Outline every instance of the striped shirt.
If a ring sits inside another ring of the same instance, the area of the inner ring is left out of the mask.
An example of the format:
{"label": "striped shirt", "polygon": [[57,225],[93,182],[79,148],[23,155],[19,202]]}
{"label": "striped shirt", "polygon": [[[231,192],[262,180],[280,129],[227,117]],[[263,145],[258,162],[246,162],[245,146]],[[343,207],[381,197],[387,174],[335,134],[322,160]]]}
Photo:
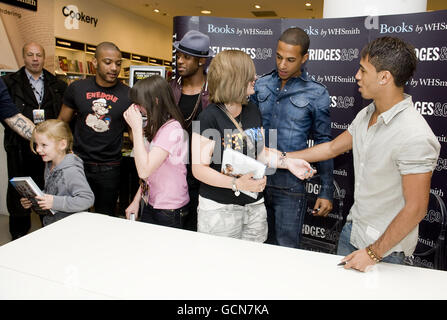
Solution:
{"label": "striped shirt", "polygon": [[41,106],[43,100],[44,94],[44,76],[43,71],[37,80],[31,75],[27,69],[25,69],[25,72],[28,78],[29,82],[39,106]]}

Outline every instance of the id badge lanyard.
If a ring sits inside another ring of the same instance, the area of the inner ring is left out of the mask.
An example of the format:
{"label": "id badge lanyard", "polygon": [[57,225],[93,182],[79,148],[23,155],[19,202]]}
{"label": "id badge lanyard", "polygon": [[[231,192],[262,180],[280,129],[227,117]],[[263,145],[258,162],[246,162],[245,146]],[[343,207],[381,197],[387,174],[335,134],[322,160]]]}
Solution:
{"label": "id badge lanyard", "polygon": [[33,120],[34,124],[37,124],[41,122],[45,121],[45,110],[40,108],[42,104],[43,98],[43,92],[44,88],[42,85],[42,89],[41,92],[37,91],[37,90],[31,82],[30,83],[31,87],[34,93],[35,93],[36,99],[38,103],[38,109],[33,109]]}

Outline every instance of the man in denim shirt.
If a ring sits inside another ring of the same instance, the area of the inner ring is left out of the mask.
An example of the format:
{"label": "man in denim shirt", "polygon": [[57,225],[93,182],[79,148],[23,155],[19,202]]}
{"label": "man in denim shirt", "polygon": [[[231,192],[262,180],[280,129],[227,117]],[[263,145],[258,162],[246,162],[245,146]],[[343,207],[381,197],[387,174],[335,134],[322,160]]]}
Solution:
{"label": "man in denim shirt", "polygon": [[[331,124],[329,110],[330,101],[328,92],[325,86],[310,79],[306,71],[301,68],[308,58],[308,49],[310,41],[308,36],[301,28],[289,28],[281,36],[278,42],[276,58],[277,69],[259,79],[255,86],[255,93],[251,98],[259,107],[262,115],[266,138],[266,146],[276,147],[286,158],[286,153],[307,148],[308,139],[313,138],[316,144],[331,141]],[[289,247],[298,248],[307,204],[305,193],[305,182],[299,180],[287,170],[278,169],[275,174],[269,176],[265,193],[265,200],[268,214],[269,228],[269,237],[267,242]],[[313,215],[326,216],[332,210],[333,188],[333,160],[329,160],[319,163],[321,181],[321,187],[319,196],[314,206]],[[275,146],[275,133],[278,141]]]}

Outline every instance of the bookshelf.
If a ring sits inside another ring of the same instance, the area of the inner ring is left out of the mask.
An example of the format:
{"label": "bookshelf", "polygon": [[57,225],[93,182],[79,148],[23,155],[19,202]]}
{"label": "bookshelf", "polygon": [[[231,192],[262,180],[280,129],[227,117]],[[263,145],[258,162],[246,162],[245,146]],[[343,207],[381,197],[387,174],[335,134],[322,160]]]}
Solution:
{"label": "bookshelf", "polygon": [[[60,38],[55,38],[55,74],[68,83],[91,76],[95,76],[96,72],[92,62],[96,48],[96,45],[89,44]],[[119,75],[119,79],[128,85],[129,79],[130,65],[148,65],[165,66],[167,73],[172,71],[172,66],[170,61],[146,56],[135,53],[133,53],[122,51],[123,60],[121,70]]]}
{"label": "bookshelf", "polygon": [[11,69],[0,69],[0,77],[11,73],[17,72],[19,70],[13,69],[15,70]]}

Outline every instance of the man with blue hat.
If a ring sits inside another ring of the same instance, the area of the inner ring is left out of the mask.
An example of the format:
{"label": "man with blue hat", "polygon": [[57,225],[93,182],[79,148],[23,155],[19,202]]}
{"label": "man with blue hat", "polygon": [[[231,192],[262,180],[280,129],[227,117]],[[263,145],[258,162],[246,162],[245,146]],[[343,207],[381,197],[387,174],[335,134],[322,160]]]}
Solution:
{"label": "man with blue hat", "polygon": [[[210,40],[208,36],[196,30],[191,30],[186,33],[180,41],[175,41],[173,45],[176,50],[176,72],[177,78],[170,82],[177,103],[185,119],[185,126],[191,140],[192,132],[192,121],[197,120],[197,115],[209,104],[209,96],[207,88],[207,80],[205,70],[207,59],[211,57],[213,53],[210,47]],[[187,167],[187,180],[189,189],[190,203],[190,208],[188,216],[186,220],[186,229],[197,231],[197,216],[198,196],[200,183],[193,177],[191,167],[191,155]]]}

